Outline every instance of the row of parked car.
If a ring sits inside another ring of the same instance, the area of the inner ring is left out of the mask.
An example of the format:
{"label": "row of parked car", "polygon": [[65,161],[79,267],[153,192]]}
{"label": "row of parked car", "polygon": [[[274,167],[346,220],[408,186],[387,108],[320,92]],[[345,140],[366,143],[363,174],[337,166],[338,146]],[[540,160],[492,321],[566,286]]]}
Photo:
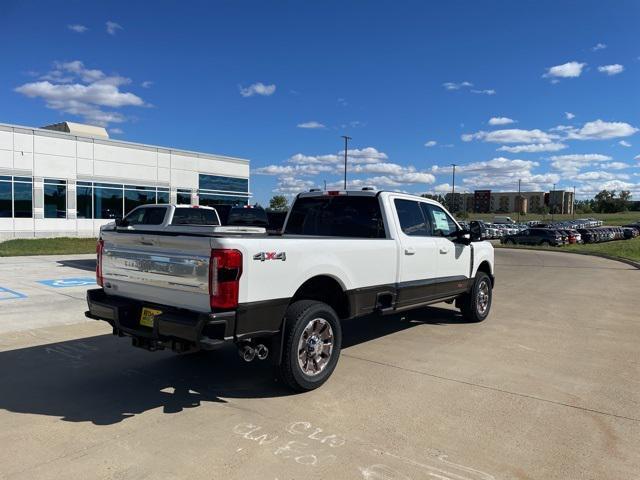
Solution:
{"label": "row of parked car", "polygon": [[501,238],[501,243],[506,244],[538,245],[557,246],[580,243],[596,243],[637,238],[640,234],[640,223],[633,224],[622,226],[606,226],[586,227],[577,223],[576,228],[568,228],[563,222],[558,224],[541,224],[527,228],[513,235],[507,235]]}
{"label": "row of parked car", "polygon": [[485,222],[481,220],[473,220],[469,222],[464,221],[460,223],[463,228],[468,229],[473,229],[479,232],[482,240],[501,239],[505,237],[505,236],[517,234],[529,228],[527,224],[500,224]]}

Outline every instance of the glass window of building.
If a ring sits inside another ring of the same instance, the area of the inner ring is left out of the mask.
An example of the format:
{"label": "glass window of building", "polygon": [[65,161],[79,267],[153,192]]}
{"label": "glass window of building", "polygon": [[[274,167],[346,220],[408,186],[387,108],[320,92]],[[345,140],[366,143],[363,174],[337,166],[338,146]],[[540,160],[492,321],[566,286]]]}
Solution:
{"label": "glass window of building", "polygon": [[245,197],[237,197],[226,195],[212,194],[200,192],[199,195],[199,204],[205,206],[225,205],[238,206],[243,206],[248,204],[248,199]]}
{"label": "glass window of building", "polygon": [[94,218],[99,219],[113,219],[117,217],[123,217],[123,186],[121,185],[96,183],[94,187]]}
{"label": "glass window of building", "polygon": [[200,174],[199,177],[199,189],[235,192],[248,192],[248,179],[214,175]]}
{"label": "glass window of building", "polygon": [[66,218],[66,192],[67,188],[65,180],[50,179],[44,178],[44,218]]}
{"label": "glass window of building", "polygon": [[0,217],[4,217],[8,218],[12,217],[12,182],[10,176],[0,176]]}
{"label": "glass window of building", "polygon": [[191,205],[191,191],[188,189],[177,189],[177,204]]}
{"label": "glass window of building", "polygon": [[169,189],[163,188],[158,188],[157,191],[157,199],[156,203],[161,204],[166,204],[170,203],[170,198]]}
{"label": "glass window of building", "polygon": [[77,182],[76,191],[76,198],[77,218],[82,219],[93,219],[93,206],[92,201],[93,193],[93,189],[90,182]]}
{"label": "glass window of building", "polygon": [[125,185],[125,192],[124,196],[125,206],[125,215],[139,206],[147,204],[156,204],[156,193],[154,187],[148,187]]}
{"label": "glass window of building", "polygon": [[31,177],[14,177],[14,218],[32,218],[33,214],[33,186]]}

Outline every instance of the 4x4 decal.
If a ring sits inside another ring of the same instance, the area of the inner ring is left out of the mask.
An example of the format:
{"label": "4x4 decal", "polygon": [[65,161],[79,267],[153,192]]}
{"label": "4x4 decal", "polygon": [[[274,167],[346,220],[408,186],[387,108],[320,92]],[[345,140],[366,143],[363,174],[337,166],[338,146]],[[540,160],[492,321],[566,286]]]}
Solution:
{"label": "4x4 decal", "polygon": [[284,252],[276,253],[278,252],[261,252],[259,253],[258,253],[253,256],[253,260],[265,261],[268,260],[280,260],[285,261],[286,259],[286,253]]}

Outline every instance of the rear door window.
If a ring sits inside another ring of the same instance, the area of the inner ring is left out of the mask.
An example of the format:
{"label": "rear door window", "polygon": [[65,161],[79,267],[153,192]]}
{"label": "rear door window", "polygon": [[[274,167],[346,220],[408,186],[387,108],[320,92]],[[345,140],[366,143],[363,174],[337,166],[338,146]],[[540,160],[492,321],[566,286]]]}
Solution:
{"label": "rear door window", "polygon": [[378,198],[373,196],[357,196],[346,195],[342,196],[319,196],[298,198],[294,203],[285,227],[285,234],[320,236],[330,236],[360,238],[386,238],[386,235]]}
{"label": "rear door window", "polygon": [[425,216],[419,202],[403,199],[395,199],[394,202],[401,228],[404,233],[409,236],[431,236],[431,230],[430,225]]}

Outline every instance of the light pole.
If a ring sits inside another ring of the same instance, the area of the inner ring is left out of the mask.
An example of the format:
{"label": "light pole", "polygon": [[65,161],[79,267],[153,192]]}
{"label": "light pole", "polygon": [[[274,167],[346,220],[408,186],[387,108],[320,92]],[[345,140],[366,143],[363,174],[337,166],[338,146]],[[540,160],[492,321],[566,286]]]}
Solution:
{"label": "light pole", "polygon": [[572,212],[572,218],[575,219],[575,214],[576,196],[576,188],[574,184],[573,189],[573,193]]}
{"label": "light pole", "polygon": [[347,188],[347,167],[348,145],[348,141],[351,140],[351,137],[344,135],[342,137],[344,140],[345,145],[344,148],[344,190],[348,189]]}
{"label": "light pole", "polygon": [[521,188],[521,179],[519,179],[518,182],[518,192],[517,205],[518,213],[517,211],[518,225],[520,222],[520,215],[522,208]]}
{"label": "light pole", "polygon": [[552,223],[554,221],[555,201],[555,188],[556,184],[554,182],[553,187],[553,188],[550,200],[551,212],[551,219]]}
{"label": "light pole", "polygon": [[452,193],[451,212],[455,214],[455,170],[457,165],[454,162],[450,165],[453,167],[452,172]]}

